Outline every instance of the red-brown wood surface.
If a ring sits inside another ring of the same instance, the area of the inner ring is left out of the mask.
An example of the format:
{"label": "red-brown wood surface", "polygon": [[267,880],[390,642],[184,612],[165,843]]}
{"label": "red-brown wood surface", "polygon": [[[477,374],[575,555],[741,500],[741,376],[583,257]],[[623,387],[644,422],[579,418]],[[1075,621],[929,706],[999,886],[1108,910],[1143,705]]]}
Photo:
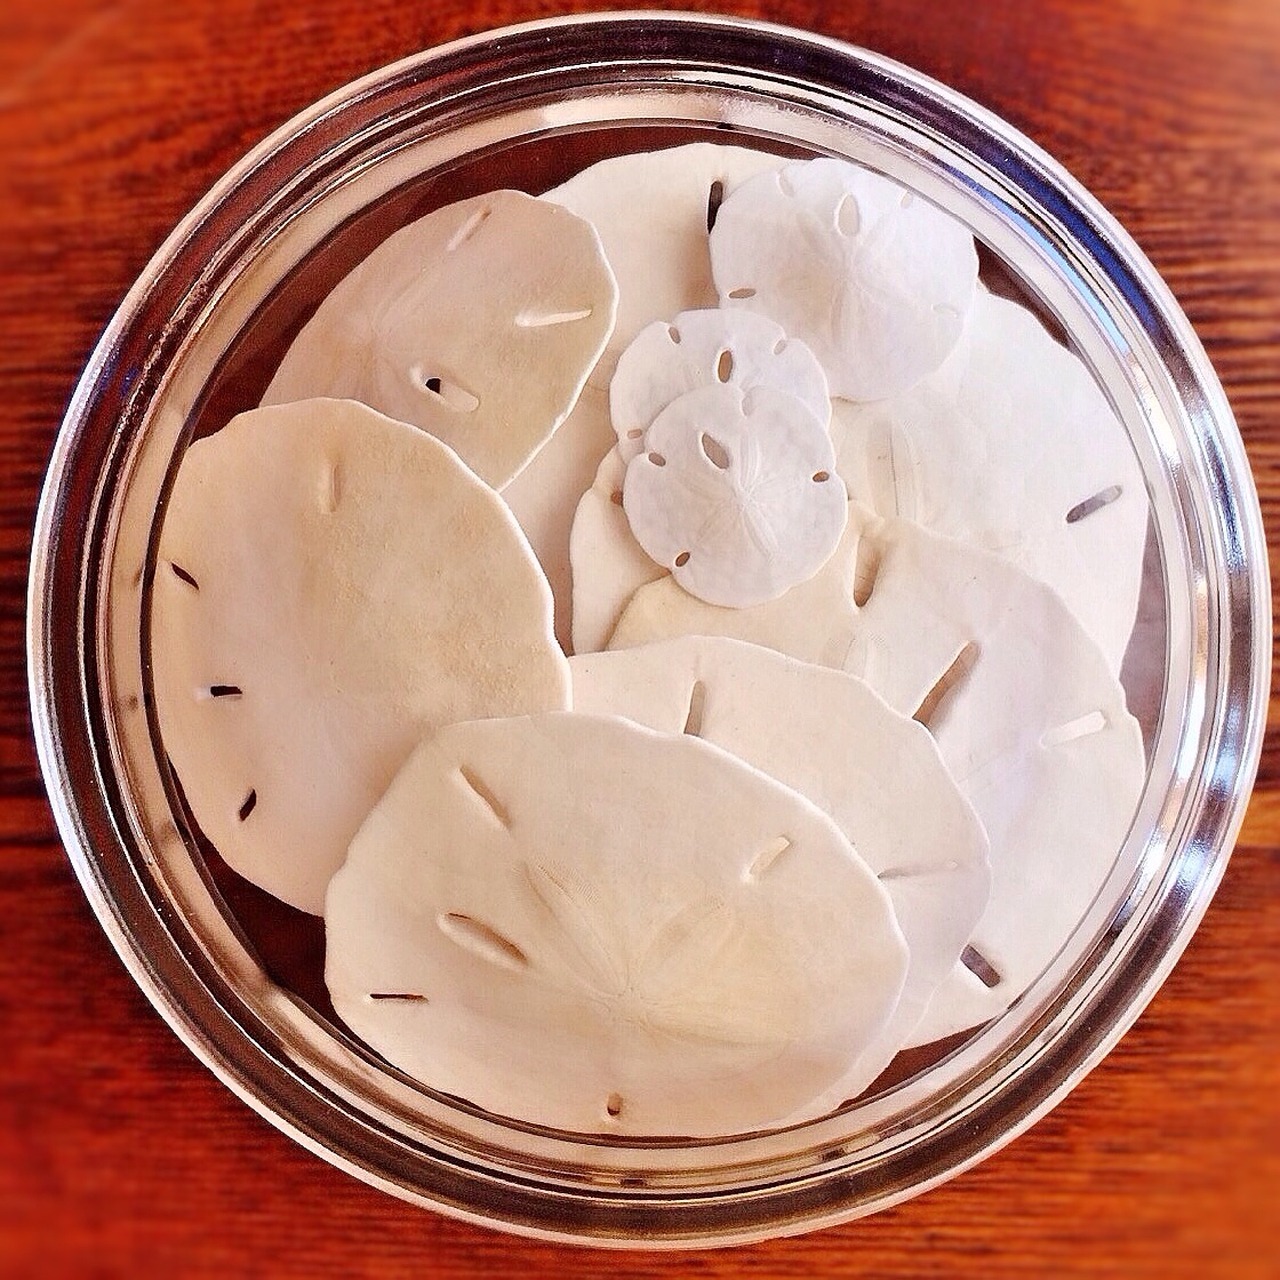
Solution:
{"label": "red-brown wood surface", "polygon": [[[578,7],[553,0],[406,3],[402,0],[16,0],[0,9],[0,961],[0,1276],[269,1275],[793,1276],[1104,1275],[1259,1277],[1280,1275],[1280,746],[1271,739],[1239,845],[1217,897],[1173,976],[1120,1046],[1053,1113],[1003,1151],[948,1185],[875,1218],[801,1238],[697,1255],[604,1254],[519,1240],[410,1208],[341,1174],[270,1128],[192,1058],[133,986],[86,905],[56,836],[31,744],[24,679],[24,596],[30,528],[44,464],[75,378],[110,313],[171,226],[250,145],[320,95],[381,64],[463,33]],[[766,9],[744,2],[725,8],[844,37],[929,72],[1006,117],[1064,162],[1126,225],[1171,284],[1224,380],[1255,468],[1268,526],[1280,530],[1280,4],[1263,0],[978,0],[961,6],[916,0],[782,1]]]}

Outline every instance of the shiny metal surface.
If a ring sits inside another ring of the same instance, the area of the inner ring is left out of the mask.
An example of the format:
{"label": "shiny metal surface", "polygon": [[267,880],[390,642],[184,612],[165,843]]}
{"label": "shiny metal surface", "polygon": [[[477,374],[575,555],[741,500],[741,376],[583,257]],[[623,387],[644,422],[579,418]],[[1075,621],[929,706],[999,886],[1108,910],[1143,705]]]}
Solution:
{"label": "shiny metal surface", "polygon": [[[112,321],[72,401],[54,454],[35,535],[29,615],[32,708],[43,768],[67,850],[96,913],[137,981],[182,1038],[237,1093],[313,1151],[388,1191],[460,1216],[536,1235],[626,1246],[714,1244],[794,1232],[868,1213],[926,1189],[995,1150],[1046,1111],[1110,1048],[1145,1005],[1180,953],[1221,876],[1258,761],[1270,667],[1268,573],[1258,506],[1233,418],[1193,333],[1154,271],[1115,223],[1052,162],[1003,123],[934,83],[864,52],[798,32],[696,16],[615,14],[534,24],[454,44],[385,69],[319,104],[274,135],[220,182],[161,249]],[[167,483],[193,424],[210,414],[211,390],[265,306],[353,221],[484,186],[536,184],[578,152],[644,149],[656,137],[685,136],[846,155],[884,171],[962,217],[1064,325],[1122,415],[1147,476],[1165,590],[1164,694],[1151,728],[1148,789],[1109,884],[1061,957],[1014,1009],[934,1066],[857,1108],[798,1130],[715,1143],[610,1145],[503,1123],[406,1081],[269,978],[211,881],[182,818],[149,715],[145,649],[146,569]]]}

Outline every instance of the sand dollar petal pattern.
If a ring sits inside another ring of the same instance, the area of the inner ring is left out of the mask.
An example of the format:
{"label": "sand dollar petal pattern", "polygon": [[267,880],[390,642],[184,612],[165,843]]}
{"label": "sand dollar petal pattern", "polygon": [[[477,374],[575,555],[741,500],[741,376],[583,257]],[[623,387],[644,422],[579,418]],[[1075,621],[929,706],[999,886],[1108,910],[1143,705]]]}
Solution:
{"label": "sand dollar petal pattern", "polygon": [[812,577],[830,556],[846,526],[847,494],[835,470],[835,456],[825,426],[796,398],[760,385],[746,391],[719,384],[692,390],[671,403],[650,426],[645,438],[646,449],[629,462],[623,489],[623,506],[637,543],[689,593],[712,604],[741,608],[776,598],[797,583]]}

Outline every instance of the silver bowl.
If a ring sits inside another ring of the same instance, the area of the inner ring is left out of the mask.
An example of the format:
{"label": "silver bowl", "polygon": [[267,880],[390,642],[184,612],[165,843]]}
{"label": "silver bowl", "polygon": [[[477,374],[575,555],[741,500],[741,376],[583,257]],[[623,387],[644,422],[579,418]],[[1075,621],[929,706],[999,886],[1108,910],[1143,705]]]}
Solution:
{"label": "silver bowl", "polygon": [[[457,42],[379,71],[324,100],[278,131],[221,180],[161,248],[113,318],[74,394],[52,461],[35,534],[29,608],[30,691],[40,758],[62,836],[88,899],[134,978],[181,1038],[228,1086],[303,1146],[386,1191],[459,1217],[539,1237],[627,1247],[713,1245],[797,1232],[865,1215],[927,1189],[997,1150],[1054,1105],[1120,1038],[1175,963],[1221,878],[1257,765],[1265,716],[1270,646],[1269,584],[1261,519],[1243,447],[1221,390],[1190,327],[1154,270],[1111,217],[1056,164],[1002,121],[905,67],[835,41],[763,24],[688,15],[613,14],[539,22]],[[315,926],[272,910],[226,873],[185,814],[156,733],[148,683],[145,621],[155,532],[176,463],[187,441],[255,403],[289,338],[321,295],[389,231],[440,203],[503,185],[541,192],[601,156],[708,138],[794,154],[836,153],[887,173],[965,220],[1029,303],[1056,320],[1114,403],[1147,477],[1151,510],[1150,572],[1140,644],[1149,780],[1106,887],[1053,964],[1011,1010],[973,1035],[904,1066],[869,1098],[818,1123],[713,1142],[609,1142],[506,1122],[405,1078],[340,1028],[317,980]]]}

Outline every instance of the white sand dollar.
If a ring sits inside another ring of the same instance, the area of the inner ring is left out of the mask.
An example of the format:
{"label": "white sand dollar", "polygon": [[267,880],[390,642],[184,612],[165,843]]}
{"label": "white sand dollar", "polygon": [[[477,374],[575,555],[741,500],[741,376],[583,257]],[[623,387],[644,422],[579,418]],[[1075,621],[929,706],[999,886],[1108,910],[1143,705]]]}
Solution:
{"label": "white sand dollar", "polygon": [[788,338],[782,328],[764,316],[745,310],[716,309],[684,312],[668,322],[657,321],[643,329],[620,356],[610,388],[610,412],[621,455],[628,462],[642,450],[645,433],[659,413],[680,396],[699,387],[720,384],[732,385],[744,392],[756,386],[768,386],[799,399],[825,427],[830,417],[831,408],[825,373],[813,353],[799,340]]}
{"label": "white sand dollar", "polygon": [[550,636],[550,596],[526,543],[500,499],[436,439],[352,402],[321,400],[251,411],[188,449],[181,462],[162,527],[152,596],[151,653],[159,730],[195,818],[227,862],[244,876],[296,907],[319,914],[326,886],[357,827],[422,735],[453,720],[567,707],[568,666]]}
{"label": "white sand dollar", "polygon": [[1119,671],[1136,618],[1148,521],[1148,501],[1140,467],[1121,423],[1081,360],[1053,339],[1033,314],[1018,304],[980,288],[959,344],[943,366],[908,393],[869,406],[838,402],[831,426],[842,474],[853,496],[883,514],[912,519],[935,531],[999,553],[1056,589]]}
{"label": "white sand dollar", "polygon": [[723,200],[746,178],[784,163],[779,157],[755,150],[707,143],[694,143],[662,150],[610,157],[592,165],[543,197],[560,204],[596,227],[620,287],[617,323],[606,350],[590,380],[607,389],[619,355],[646,325],[694,309],[717,306],[708,248],[708,231]]}
{"label": "white sand dollar", "polygon": [[326,979],[337,1012],[356,1033],[411,1077],[499,1114],[579,1132],[620,1135],[717,1137],[808,1117],[842,1101],[832,1089],[892,1014],[906,969],[906,951],[886,893],[830,820],[800,796],[722,751],[693,737],[657,734],[620,718],[566,714],[452,725],[415,752],[357,835],[328,893]]}
{"label": "white sand dollar", "polygon": [[909,967],[899,1006],[878,1041],[879,1053],[865,1052],[847,1083],[851,1097],[864,1088],[907,1040],[935,989],[955,966],[987,904],[990,882],[986,836],[971,806],[961,797],[928,730],[890,707],[864,682],[843,672],[793,660],[768,649],[725,638],[687,637],[628,649],[580,656],[570,659],[575,711],[622,715],[658,731],[691,734],[719,746],[804,795],[831,816],[887,890],[909,949]]}
{"label": "white sand dollar", "polygon": [[267,406],[315,396],[349,397],[423,429],[448,443],[479,476],[498,489],[516,475],[569,412],[613,329],[618,290],[593,227],[558,205],[514,191],[497,191],[445,206],[391,235],[332,290],[292,344],[263,398]]}
{"label": "white sand dollar", "polygon": [[726,197],[710,238],[713,273],[722,305],[759,310],[781,324],[788,334],[807,343],[824,365],[833,394],[856,400],[875,400],[904,390],[938,367],[958,340],[973,296],[979,266],[972,235],[961,222],[895,182],[846,161],[822,158],[792,163],[744,182]]}
{"label": "white sand dollar", "polygon": [[860,675],[892,706],[929,726],[961,792],[979,814],[990,840],[993,893],[964,959],[937,992],[913,1038],[920,1043],[975,1025],[1001,1012],[1039,975],[1068,939],[1109,873],[1130,825],[1145,775],[1141,734],[1105,657],[1053,590],[996,556],[932,534],[903,520],[882,520],[854,507],[839,550],[818,575],[777,600],[751,609],[715,609],[663,579],[639,589],[620,620],[611,649],[690,634],[733,636]]}
{"label": "white sand dollar", "polygon": [[636,542],[623,508],[623,486],[627,469],[616,446],[603,459],[591,485],[578,504],[571,531],[570,550],[572,585],[572,652],[579,654],[604,650],[628,602],[638,588],[668,574]]}
{"label": "white sand dollar", "polygon": [[629,462],[623,490],[625,511],[637,542],[684,590],[712,604],[743,608],[773,599],[814,575],[835,549],[846,521],[847,496],[835,467],[835,455],[825,425],[797,399],[762,385],[745,391],[718,383],[686,393],[667,407],[648,428],[645,451]]}

